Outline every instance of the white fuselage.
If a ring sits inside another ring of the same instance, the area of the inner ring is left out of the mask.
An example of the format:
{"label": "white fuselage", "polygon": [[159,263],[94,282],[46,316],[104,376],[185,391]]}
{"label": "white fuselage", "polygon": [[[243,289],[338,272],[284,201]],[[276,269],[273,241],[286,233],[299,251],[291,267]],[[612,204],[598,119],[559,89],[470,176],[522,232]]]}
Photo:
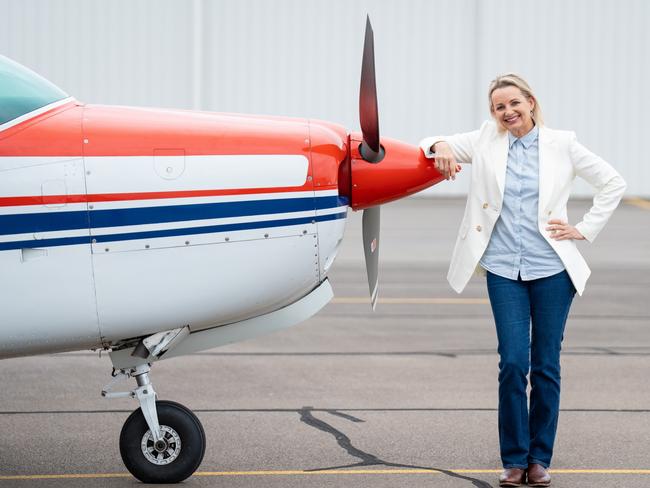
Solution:
{"label": "white fuselage", "polygon": [[[0,358],[120,345],[129,339],[188,325],[192,332],[239,321],[279,309],[304,296],[324,280],[343,235],[347,206],[335,190],[286,191],[307,183],[309,160],[301,154],[188,156],[164,151],[152,156],[48,157],[0,157],[0,195],[17,197],[17,205],[0,206],[0,338]],[[76,202],[20,205],[22,195],[58,195],[88,195]],[[191,187],[192,192],[178,192]]]}

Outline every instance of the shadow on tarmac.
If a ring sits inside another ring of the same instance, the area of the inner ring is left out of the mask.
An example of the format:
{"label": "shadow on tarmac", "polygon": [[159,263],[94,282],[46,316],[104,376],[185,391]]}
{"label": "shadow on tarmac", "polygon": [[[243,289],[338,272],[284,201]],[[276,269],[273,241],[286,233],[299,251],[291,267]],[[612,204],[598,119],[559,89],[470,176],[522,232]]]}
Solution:
{"label": "shadow on tarmac", "polygon": [[[471,482],[472,486],[479,488],[492,488],[492,485],[482,480],[459,474],[452,471],[436,467],[412,465],[395,463],[383,460],[372,454],[363,451],[355,447],[349,437],[339,430],[324,421],[313,416],[313,407],[304,407],[299,410],[300,416],[300,420],[307,425],[334,436],[339,446],[343,448],[348,454],[359,459],[360,462],[347,465],[329,467],[312,469],[307,471],[322,471],[349,468],[354,468],[372,466],[380,466],[397,468],[418,469],[429,470],[441,473],[450,477],[464,480]],[[364,422],[360,419],[334,410],[324,410],[329,413],[344,418],[353,422]]]}

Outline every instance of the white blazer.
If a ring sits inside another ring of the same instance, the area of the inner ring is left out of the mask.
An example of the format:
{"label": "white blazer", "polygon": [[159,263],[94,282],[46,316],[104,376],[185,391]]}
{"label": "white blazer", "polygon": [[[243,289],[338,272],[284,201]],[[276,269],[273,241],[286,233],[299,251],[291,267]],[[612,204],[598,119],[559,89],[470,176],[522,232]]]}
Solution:
{"label": "white blazer", "polygon": [[[597,189],[592,206],[575,227],[589,242],[593,241],[604,226],[623,196],[626,186],[624,180],[613,167],[579,143],[574,132],[555,130],[540,126],[539,133],[539,191],[538,224],[540,232],[560,257],[578,293],[582,295],[587,280],[591,272],[573,240],[554,241],[545,229],[549,219],[560,219],[567,222],[567,206],[572,182],[576,175],[584,179]],[[504,192],[508,151],[508,132],[498,132],[495,121],[485,121],[479,130],[450,136],[427,137],[419,144],[427,158],[434,158],[431,147],[436,142],[447,141],[459,163],[471,163],[471,184],[464,214],[452,256],[447,278],[451,286],[456,292],[461,293],[475,271],[482,272],[479,262],[488,244],[495,224],[500,214]]]}

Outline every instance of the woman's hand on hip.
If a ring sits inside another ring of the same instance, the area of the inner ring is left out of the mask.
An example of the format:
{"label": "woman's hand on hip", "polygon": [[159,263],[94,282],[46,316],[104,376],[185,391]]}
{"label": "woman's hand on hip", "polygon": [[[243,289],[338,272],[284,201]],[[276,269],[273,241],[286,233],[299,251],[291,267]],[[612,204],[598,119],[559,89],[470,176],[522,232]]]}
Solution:
{"label": "woman's hand on hip", "polygon": [[456,173],[460,170],[460,166],[458,164],[448,143],[443,141],[439,141],[432,146],[431,149],[435,154],[435,168],[444,176],[446,180],[450,179],[455,180]]}
{"label": "woman's hand on hip", "polygon": [[585,238],[575,227],[559,219],[553,219],[548,221],[548,225],[545,230],[550,231],[550,237],[555,240],[565,240],[569,239],[580,240],[584,240]]}

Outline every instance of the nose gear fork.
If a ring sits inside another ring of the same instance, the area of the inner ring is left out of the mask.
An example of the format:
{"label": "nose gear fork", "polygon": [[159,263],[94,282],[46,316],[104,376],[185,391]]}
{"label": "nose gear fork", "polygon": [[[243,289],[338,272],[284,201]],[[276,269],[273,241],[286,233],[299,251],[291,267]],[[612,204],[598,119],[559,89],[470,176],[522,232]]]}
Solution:
{"label": "nose gear fork", "polygon": [[[109,399],[114,398],[134,398],[139,401],[141,410],[152,435],[155,447],[162,450],[166,444],[159,424],[156,406],[156,393],[149,377],[150,367],[149,363],[128,369],[122,369],[117,373],[113,373],[114,379],[102,389],[102,396]],[[111,391],[115,384],[130,377],[134,377],[138,387],[130,391],[125,391],[115,392]]]}

